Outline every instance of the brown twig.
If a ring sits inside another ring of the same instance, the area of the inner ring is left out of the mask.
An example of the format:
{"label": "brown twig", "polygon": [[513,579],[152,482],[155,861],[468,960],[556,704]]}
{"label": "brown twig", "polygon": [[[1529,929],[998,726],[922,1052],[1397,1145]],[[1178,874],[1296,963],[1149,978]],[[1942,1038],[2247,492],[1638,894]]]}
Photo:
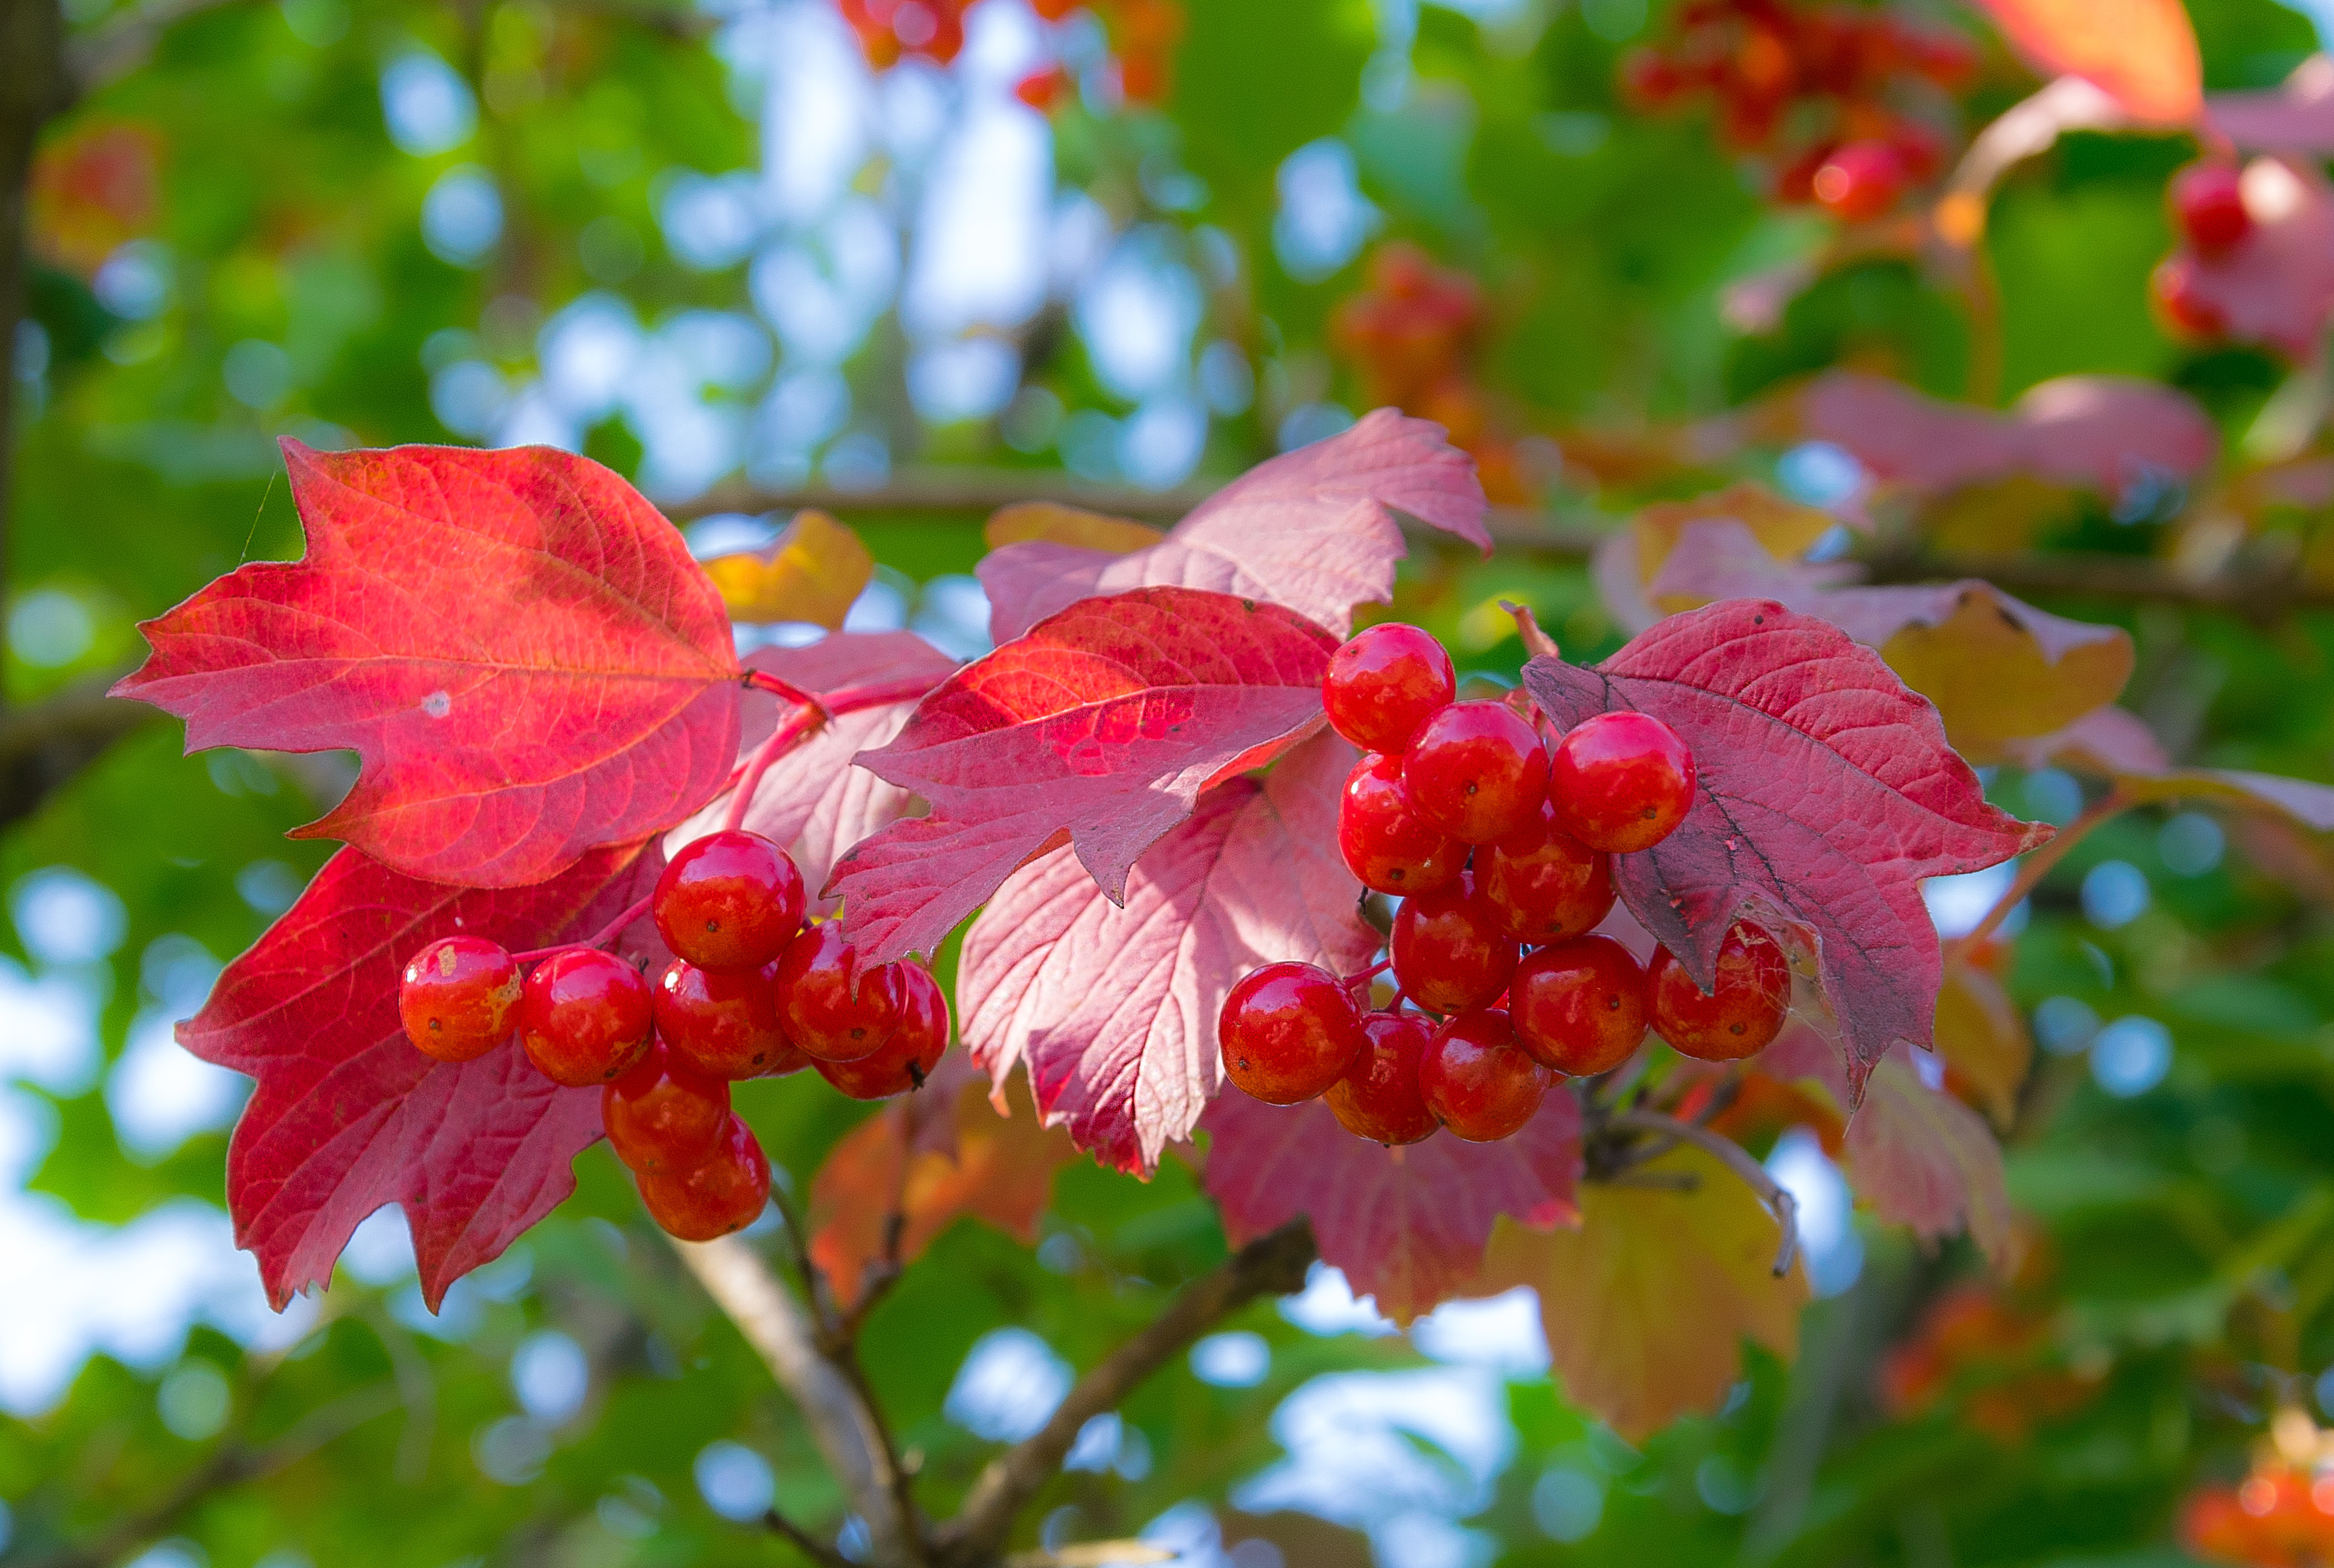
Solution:
{"label": "brown twig", "polygon": [[1719,1159],[1760,1198],[1775,1217],[1780,1232],[1778,1252],[1772,1272],[1778,1278],[1788,1275],[1798,1252],[1799,1240],[1795,1198],[1740,1145],[1707,1129],[1657,1111],[1633,1110],[1612,1116],[1606,1125],[1645,1133],[1692,1145]]}
{"label": "brown twig", "polygon": [[774,1506],[766,1512],[763,1521],[765,1527],[782,1537],[822,1568],[856,1568],[850,1559],[821,1542],[787,1518]]}
{"label": "brown twig", "polygon": [[[71,684],[37,702],[0,714],[0,827],[33,815],[55,790],[77,776],[119,740],[159,717],[158,711],[142,704],[106,697],[111,677]],[[5,457],[0,456],[0,485],[5,485]],[[0,389],[0,417],[5,417],[5,389]],[[0,495],[0,512],[5,512],[5,498]]]}
{"label": "brown twig", "polygon": [[1220,1266],[1187,1285],[1162,1314],[1081,1378],[1040,1431],[992,1461],[969,1488],[960,1514],[936,1534],[934,1561],[947,1568],[985,1568],[995,1561],[1015,1518],[1056,1473],[1088,1419],[1116,1408],[1137,1386],[1223,1319],[1259,1296],[1297,1292],[1317,1253],[1308,1220],[1298,1219],[1248,1245]]}
{"label": "brown twig", "polygon": [[1963,959],[1968,953],[1982,943],[2067,854],[2099,825],[2135,803],[2119,786],[2110,791],[2043,845],[2024,856],[2010,886],[1974,928],[1945,947],[1943,957],[1948,967]]}

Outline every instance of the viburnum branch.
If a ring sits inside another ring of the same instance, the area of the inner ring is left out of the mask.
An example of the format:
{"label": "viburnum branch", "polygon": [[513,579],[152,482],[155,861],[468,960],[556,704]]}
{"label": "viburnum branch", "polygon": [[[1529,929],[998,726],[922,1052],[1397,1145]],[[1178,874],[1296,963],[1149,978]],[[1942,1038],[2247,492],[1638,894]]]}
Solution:
{"label": "viburnum branch", "polygon": [[1960,961],[1994,932],[2013,910],[2075,846],[2101,824],[2136,803],[2121,787],[2114,788],[2039,849],[2028,853],[2020,862],[2012,882],[1975,927],[1946,946],[1943,957],[1948,967]]}
{"label": "viburnum branch", "polygon": [[879,1421],[854,1379],[821,1350],[820,1334],[799,1303],[787,1292],[748,1244],[732,1235],[709,1243],[672,1242],[675,1251],[794,1400],[852,1508],[868,1526],[873,1562],[881,1564],[921,1563],[925,1558],[912,1521],[900,1509],[893,1464]]}
{"label": "viburnum branch", "polygon": [[1614,1115],[1606,1124],[1689,1143],[1719,1159],[1768,1207],[1778,1223],[1780,1236],[1773,1273],[1779,1278],[1788,1275],[1799,1250],[1796,1198],[1739,1144],[1710,1130],[1660,1112],[1638,1109]]}
{"label": "viburnum branch", "polygon": [[774,1505],[766,1512],[762,1521],[766,1528],[783,1538],[822,1568],[857,1568],[848,1558],[813,1536],[782,1515]]}
{"label": "viburnum branch", "polygon": [[1289,1294],[1303,1288],[1307,1272],[1318,1255],[1309,1221],[1300,1218],[1248,1244],[1224,1264],[1185,1286],[1163,1313],[1081,1378],[1039,1432],[993,1460],[969,1488],[960,1513],[937,1532],[933,1559],[942,1568],[990,1568],[1017,1516],[1056,1474],[1087,1421],[1117,1407],[1141,1383],[1219,1323],[1259,1296]]}

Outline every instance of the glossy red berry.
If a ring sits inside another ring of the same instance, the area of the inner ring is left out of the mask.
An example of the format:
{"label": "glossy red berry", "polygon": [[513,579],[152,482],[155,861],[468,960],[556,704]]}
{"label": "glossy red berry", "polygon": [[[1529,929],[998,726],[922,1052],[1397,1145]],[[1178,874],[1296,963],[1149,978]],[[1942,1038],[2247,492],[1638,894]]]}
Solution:
{"label": "glossy red berry", "polygon": [[1448,1015],[1490,1005],[1506,989],[1518,962],[1518,941],[1502,929],[1490,904],[1477,893],[1471,875],[1457,888],[1406,899],[1395,915],[1389,944],[1394,974],[1405,995],[1428,1011]]}
{"label": "glossy red berry", "polygon": [[1218,1031],[1224,1072],[1232,1083],[1257,1099],[1274,1104],[1294,1104],[1320,1095],[1342,1076],[1363,1048],[1365,1038],[1360,1015],[1348,989],[1338,977],[1313,965],[1282,961],[1256,969],[1233,985],[1220,1013]]}
{"label": "glossy red berry", "polygon": [[625,1164],[636,1171],[680,1171],[710,1156],[731,1115],[728,1083],[690,1070],[661,1043],[637,1064],[603,1089],[603,1121],[612,1147]]}
{"label": "glossy red berry", "polygon": [[1466,861],[1467,850],[1446,834],[1423,823],[1412,809],[1402,782],[1403,758],[1395,755],[1375,754],[1364,757],[1348,776],[1341,799],[1337,828],[1338,849],[1347,866],[1365,887],[1400,897],[1436,890],[1454,884]]}
{"label": "glossy red berry", "polygon": [[819,1062],[850,1061],[869,1055],[884,1046],[899,1024],[905,998],[900,965],[891,964],[862,968],[837,920],[826,921],[802,931],[780,956],[775,976],[781,1024],[796,1047]]}
{"label": "glossy red berry", "polygon": [[509,1039],[516,1024],[522,987],[520,973],[512,955],[498,943],[475,937],[454,936],[431,942],[408,962],[403,972],[398,1000],[404,1033],[417,1048],[438,1060],[454,1063],[471,1061]]}
{"label": "glossy red berry", "polygon": [[1365,1044],[1347,1071],[1325,1092],[1324,1099],[1340,1124],[1354,1135],[1391,1146],[1418,1142],[1433,1134],[1442,1125],[1424,1100],[1420,1066],[1435,1029],[1432,1021],[1420,1014],[1372,1012],[1362,1018]]}
{"label": "glossy red berry", "polygon": [[2206,294],[2198,268],[2191,257],[2176,255],[2166,258],[2155,269],[2150,281],[2151,294],[2167,325],[2178,336],[2207,341],[2226,338],[2230,326],[2224,309]]}
{"label": "glossy red berry", "polygon": [[731,829],[706,835],[683,847],[662,870],[654,891],[651,913],[667,945],[679,957],[708,970],[754,970],[775,959],[800,928],[805,908],[805,888],[798,870],[779,845],[758,834]]}
{"label": "glossy red berry", "polygon": [[1553,1075],[1518,1046],[1508,1013],[1483,1008],[1461,1015],[1444,1024],[1432,1038],[1420,1064],[1422,1091],[1426,1103],[1454,1135],[1468,1141],[1491,1142],[1519,1132],[1538,1111]]}
{"label": "glossy red berry", "polygon": [[1529,826],[1477,851],[1473,874],[1482,899],[1504,931],[1521,941],[1539,945],[1587,932],[1604,919],[1615,901],[1608,861],[1605,853],[1587,848],[1558,825],[1553,805],[1543,800],[1538,819]]}
{"label": "glossy red berry", "polygon": [[1399,623],[1384,623],[1363,630],[1333,653],[1322,682],[1323,700],[1331,726],[1348,741],[1368,752],[1401,753],[1429,718],[1455,698],[1455,671],[1447,652],[1432,636],[1418,628]]}
{"label": "glossy red berry", "polygon": [[1561,1073],[1582,1076],[1606,1072],[1629,1059],[1643,1041],[1647,1025],[1647,987],[1644,973],[1625,946],[1608,937],[1590,935],[1545,947],[1525,957],[1511,983],[1509,1010],[1519,1045],[1538,1062]]}
{"label": "glossy red berry", "polygon": [[598,948],[574,948],[557,950],[530,971],[522,987],[519,1035],[534,1065],[556,1082],[575,1087],[603,1084],[632,1068],[646,1052],[651,1036],[651,1002],[649,985],[631,963]]}
{"label": "glossy red berry", "polygon": [[2168,189],[2175,217],[2189,245],[2200,255],[2212,257],[2225,254],[2242,243],[2251,233],[2254,225],[2242,197],[2241,171],[2234,164],[2223,161],[2203,161],[2185,167],[2174,178]]}
{"label": "glossy red berry", "polygon": [[905,997],[901,1018],[890,1039],[874,1053],[846,1062],[816,1061],[817,1069],[831,1084],[853,1099],[873,1101],[922,1088],[948,1048],[950,1028],[948,1005],[937,980],[920,966],[902,965],[900,970]]}
{"label": "glossy red berry", "polygon": [[1506,704],[1493,700],[1453,703],[1434,715],[1416,736],[1403,762],[1403,784],[1413,810],[1425,822],[1468,844],[1488,843],[1530,824],[1548,785],[1548,758],[1531,724]]}
{"label": "glossy red berry", "polygon": [[1789,965],[1779,943],[1760,927],[1739,921],[1730,928],[1719,953],[1714,991],[1704,995],[1666,947],[1656,951],[1646,973],[1652,1027],[1680,1053],[1707,1061],[1734,1061],[1754,1054],[1776,1039],[1785,1020],[1790,996]]}
{"label": "glossy red berry", "polygon": [[1681,737],[1664,722],[1642,712],[1622,711],[1591,716],[1567,732],[1553,749],[1548,795],[1559,822],[1587,847],[1613,852],[1634,852],[1650,848],[1668,836],[1689,814],[1694,801],[1697,773],[1693,755]]}
{"label": "glossy red berry", "polygon": [[702,1242],[744,1228],[759,1217],[770,1197],[770,1166],[757,1139],[742,1121],[732,1114],[709,1156],[686,1170],[638,1173],[639,1188],[651,1215],[664,1230],[680,1239]]}
{"label": "glossy red berry", "polygon": [[1883,216],[1895,207],[1908,183],[1906,168],[1896,149],[1884,140],[1855,140],[1836,148],[1813,174],[1810,188],[1818,202],[1846,222],[1866,222]]}
{"label": "glossy red berry", "polygon": [[805,1064],[784,1032],[777,1012],[775,962],[752,971],[709,971],[678,959],[664,970],[653,993],[653,1013],[657,1032],[680,1062],[695,1071],[721,1080],[739,1080],[796,1069]]}

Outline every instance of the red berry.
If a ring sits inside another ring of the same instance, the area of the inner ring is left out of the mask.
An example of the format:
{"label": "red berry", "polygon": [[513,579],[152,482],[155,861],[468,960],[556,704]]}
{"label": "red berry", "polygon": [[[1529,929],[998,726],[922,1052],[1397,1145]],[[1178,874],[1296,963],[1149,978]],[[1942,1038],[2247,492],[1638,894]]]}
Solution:
{"label": "red berry", "polygon": [[880,1050],[899,1025],[905,1000],[900,966],[892,963],[862,970],[838,921],[828,920],[802,932],[781,953],[776,973],[776,987],[782,1027],[799,1049],[818,1061],[854,1061]]}
{"label": "red berry", "polygon": [[753,971],[709,971],[678,959],[665,969],[654,991],[653,1012],[658,1034],[680,1061],[695,1071],[721,1080],[739,1080],[796,1070],[806,1063],[786,1037],[779,1019],[775,987],[776,963]]}
{"label": "red berry", "polygon": [[2205,294],[2195,262],[2188,256],[2175,255],[2158,265],[2151,277],[2151,293],[2169,325],[2176,334],[2206,341],[2226,338],[2230,327],[2224,309]]}
{"label": "red berry", "polygon": [[1895,206],[1907,185],[1906,171],[1898,152],[1886,141],[1856,139],[1836,149],[1813,175],[1811,186],[1815,198],[1836,216],[1847,222],[1865,222],[1883,216]]}
{"label": "red berry", "polygon": [[706,1242],[745,1227],[759,1217],[769,1198],[770,1166],[756,1137],[741,1120],[731,1114],[710,1155],[687,1170],[641,1172],[637,1178],[641,1197],[652,1217],[670,1234],[682,1240]]}
{"label": "red berry", "polygon": [[651,1037],[651,1008],[650,987],[639,971],[624,960],[598,948],[574,948],[558,950],[537,965],[524,981],[520,1009],[520,1036],[526,1053],[539,1070],[557,1082],[576,1088],[604,1083],[628,1070],[646,1053]]}
{"label": "red berry", "polygon": [[853,1099],[873,1101],[922,1088],[946,1050],[950,1034],[948,1005],[938,983],[929,972],[918,966],[902,965],[900,968],[905,997],[900,1022],[888,1041],[873,1053],[846,1062],[818,1061],[815,1064],[830,1083]]}
{"label": "red berry", "polygon": [[1790,977],[1788,961],[1779,945],[1761,927],[1739,921],[1731,928],[1719,952],[1714,992],[1704,994],[1666,947],[1657,950],[1646,972],[1652,1027],[1680,1053],[1707,1061],[1734,1061],[1754,1054],[1774,1040],[1781,1029],[1789,1002]]}
{"label": "red berry", "polygon": [[1322,681],[1323,701],[1329,721],[1337,733],[1366,752],[1401,753],[1431,717],[1453,701],[1456,687],[1455,671],[1447,652],[1430,633],[1403,623],[1384,623],[1363,630],[1333,654]]}
{"label": "red berry", "polygon": [[731,1114],[728,1083],[690,1070],[666,1045],[658,1044],[637,1064],[603,1089],[603,1121],[612,1147],[625,1164],[636,1171],[680,1171],[710,1156]]}
{"label": "red berry", "polygon": [[1421,821],[1412,808],[1402,784],[1403,758],[1397,755],[1374,754],[1362,759],[1348,776],[1340,804],[1337,831],[1338,848],[1347,866],[1365,886],[1400,897],[1449,887],[1457,880],[1467,857],[1463,846]]}
{"label": "red berry", "polygon": [[1339,1123],[1355,1135],[1391,1146],[1418,1142],[1435,1133],[1441,1123],[1425,1101],[1419,1072],[1423,1058],[1435,1030],[1432,1023],[1420,1014],[1373,1012],[1362,1018],[1365,1044],[1347,1071],[1323,1095]]}
{"label": "red berry", "polygon": [[1539,1108],[1553,1076],[1548,1070],[1531,1059],[1516,1043],[1509,1014],[1485,1009],[1462,1014],[1444,1024],[1432,1038],[1421,1063],[1421,1084],[1425,1103],[1454,1135],[1468,1141],[1489,1142],[1509,1137],[1528,1123]]}
{"label": "red berry", "polygon": [[2213,257],[2233,249],[2250,235],[2254,224],[2242,198],[2241,172],[2232,162],[2203,161],[2185,167],[2174,177],[2168,190],[2175,216],[2190,246],[2202,256]]}
{"label": "red berry", "polygon": [[438,1060],[457,1063],[473,1060],[507,1040],[513,1032],[521,993],[521,976],[511,954],[498,943],[474,937],[456,936],[434,940],[410,959],[404,969],[399,995],[400,1020],[414,1046]]}
{"label": "red berry", "polygon": [[708,970],[754,970],[773,960],[799,929],[805,908],[805,888],[798,870],[781,848],[760,834],[733,830],[706,835],[683,847],[664,868],[654,890],[652,910],[660,932],[676,956]]}
{"label": "red berry", "polygon": [[1608,937],[1590,935],[1543,948],[1527,956],[1519,966],[1510,987],[1510,1013],[1520,1046],[1539,1063],[1561,1073],[1582,1076],[1606,1072],[1627,1060],[1642,1042],[1647,1026],[1647,987],[1644,972],[1625,946]]}
{"label": "red berry", "polygon": [[1613,852],[1640,851],[1660,842],[1684,820],[1693,805],[1697,772],[1693,754],[1674,731],[1660,720],[1644,713],[1623,711],[1595,715],[1572,728],[1555,746],[1551,761],[1549,795],[1560,822],[1587,846]]}
{"label": "red berry", "polygon": [[1548,785],[1548,755],[1530,723],[1505,704],[1492,700],[1453,703],[1435,714],[1416,736],[1403,762],[1403,784],[1413,810],[1425,822],[1468,844],[1488,843],[1530,824]]}
{"label": "red berry", "polygon": [[1342,1076],[1364,1047],[1365,1037],[1359,1013],[1346,986],[1338,977],[1309,963],[1280,962],[1254,970],[1232,986],[1220,1014],[1218,1031],[1224,1072],[1233,1083],[1255,1098],[1274,1104],[1294,1104],[1320,1095]]}
{"label": "red berry", "polygon": [[1457,888],[1406,899],[1395,915],[1390,942],[1394,971],[1403,991],[1422,1007],[1446,1015],[1490,1005],[1507,988],[1518,959],[1518,941],[1501,928],[1497,914],[1475,889],[1471,874]]}
{"label": "red berry", "polygon": [[1587,932],[1602,920],[1615,902],[1606,855],[1589,849],[1558,827],[1553,805],[1543,800],[1538,821],[1477,852],[1474,875],[1482,898],[1505,932],[1523,942],[1539,944]]}

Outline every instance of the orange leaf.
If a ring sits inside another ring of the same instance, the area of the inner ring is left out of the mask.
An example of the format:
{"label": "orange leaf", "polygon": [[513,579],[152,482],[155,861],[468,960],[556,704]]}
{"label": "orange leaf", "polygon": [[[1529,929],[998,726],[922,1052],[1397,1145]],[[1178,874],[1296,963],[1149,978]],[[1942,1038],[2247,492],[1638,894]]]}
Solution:
{"label": "orange leaf", "polygon": [[2180,0],[1978,0],[2019,52],[2045,73],[2079,75],[2107,92],[2136,119],[2165,125],[2183,125],[2195,120],[2204,107],[2197,38]]}
{"label": "orange leaf", "polygon": [[[845,1309],[858,1301],[872,1265],[885,1255],[885,1234],[895,1213],[901,1217],[900,1261],[911,1262],[959,1217],[970,1214],[1028,1244],[1036,1240],[1037,1222],[1050,1198],[1053,1173],[1075,1152],[1066,1131],[1040,1127],[1023,1081],[1015,1079],[1007,1092],[1015,1103],[1011,1116],[1002,1114],[990,1104],[985,1079],[969,1073],[950,1075],[958,1084],[946,1106],[920,1107],[914,1098],[894,1101],[844,1139],[830,1154],[812,1184],[812,1258]],[[916,1117],[918,1111],[953,1116],[955,1150],[952,1156]]]}
{"label": "orange leaf", "polygon": [[871,579],[874,560],[854,531],[823,512],[803,510],[767,550],[722,555],[705,563],[705,571],[715,582],[734,620],[812,622],[835,630]]}
{"label": "orange leaf", "polygon": [[986,543],[991,550],[1019,543],[1041,542],[1125,554],[1156,544],[1167,536],[1163,530],[1144,524],[1050,502],[1026,502],[1007,505],[991,515],[985,527]]}

